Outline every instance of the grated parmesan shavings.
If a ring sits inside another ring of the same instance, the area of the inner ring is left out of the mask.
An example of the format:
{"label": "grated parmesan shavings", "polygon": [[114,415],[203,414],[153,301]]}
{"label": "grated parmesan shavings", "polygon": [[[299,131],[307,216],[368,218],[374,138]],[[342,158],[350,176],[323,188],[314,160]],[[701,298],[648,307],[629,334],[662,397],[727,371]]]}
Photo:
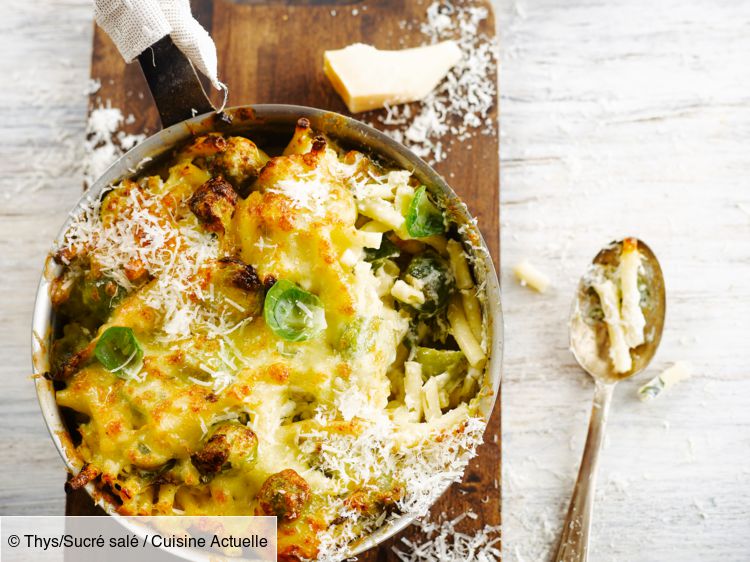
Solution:
{"label": "grated parmesan shavings", "polygon": [[420,543],[416,543],[404,537],[400,540],[404,546],[395,546],[391,548],[401,562],[498,562],[501,557],[500,545],[501,537],[501,531],[500,526],[485,525],[480,531],[470,534],[461,532],[459,528],[462,521],[467,518],[474,520],[478,519],[478,514],[469,511],[451,520],[444,520],[437,523],[421,521],[415,522],[415,526],[425,535],[426,540]]}
{"label": "grated parmesan shavings", "polygon": [[[454,39],[463,53],[462,59],[452,68],[443,82],[420,103],[386,108],[385,115],[379,114],[376,118],[390,136],[409,147],[419,156],[431,163],[439,162],[445,159],[450,148],[443,139],[448,134],[452,135],[459,141],[464,141],[478,134],[494,135],[496,130],[491,113],[496,101],[497,84],[493,78],[497,67],[498,49],[496,39],[480,32],[480,25],[489,16],[485,7],[466,5],[448,0],[439,0],[432,3],[426,10],[426,21],[421,24],[420,30],[433,44],[448,39]],[[407,22],[403,22],[403,27],[407,27]]]}
{"label": "grated parmesan shavings", "polygon": [[[147,135],[139,134],[128,134],[120,129],[123,124],[131,124],[135,119],[131,114],[126,118],[119,108],[112,107],[111,102],[107,101],[104,105],[100,105],[91,111],[86,129],[86,139],[84,144],[85,154],[83,169],[85,187],[89,187],[123,154],[145,139]],[[95,88],[97,84],[92,84],[89,88]]]}
{"label": "grated parmesan shavings", "polygon": [[[340,492],[345,493],[348,485],[366,482],[376,482],[385,478],[404,483],[405,488],[403,496],[396,504],[400,513],[422,517],[450,483],[459,481],[469,460],[476,454],[476,447],[481,443],[485,424],[483,418],[467,417],[462,429],[441,435],[439,440],[433,432],[409,448],[398,442],[392,421],[381,413],[373,416],[358,435],[335,435],[325,432],[312,431],[300,436],[302,451],[316,452],[322,470],[336,475],[341,487]],[[326,510],[342,523],[318,534],[320,544],[318,560],[332,562],[346,557],[349,543],[365,533],[370,533],[397,518],[399,514],[367,516],[349,509],[342,498],[332,498]],[[316,422],[325,423],[327,414],[317,411]]]}
{"label": "grated parmesan shavings", "polygon": [[[210,384],[217,393],[225,389],[233,380],[235,350],[227,351],[232,345],[226,336],[250,322],[253,318],[245,318],[233,325],[221,311],[211,286],[204,288],[204,271],[219,258],[219,244],[215,237],[174,220],[168,208],[157,198],[148,196],[137,185],[124,194],[125,207],[119,210],[117,221],[105,221],[101,215],[101,201],[87,200],[79,214],[75,216],[60,245],[77,253],[86,253],[101,271],[129,293],[134,287],[126,272],[127,264],[141,264],[152,280],[142,291],[143,303],[157,313],[157,340],[178,343],[200,332],[218,343],[221,352],[207,365],[201,367],[213,379]],[[241,311],[240,305],[223,297],[221,301]]]}
{"label": "grated parmesan shavings", "polygon": [[266,189],[267,192],[279,194],[288,198],[293,206],[298,209],[303,209],[309,211],[315,216],[321,216],[324,214],[327,200],[330,194],[329,189],[325,182],[321,181],[314,173],[309,176],[298,179],[284,179],[277,182],[275,187]]}

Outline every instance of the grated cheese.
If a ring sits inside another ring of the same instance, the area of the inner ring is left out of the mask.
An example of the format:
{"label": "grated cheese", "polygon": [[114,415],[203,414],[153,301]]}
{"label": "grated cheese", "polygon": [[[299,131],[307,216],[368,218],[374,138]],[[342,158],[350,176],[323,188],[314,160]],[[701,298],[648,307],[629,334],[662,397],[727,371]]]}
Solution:
{"label": "grated cheese", "polygon": [[200,386],[211,387],[213,383],[207,381],[203,381],[191,376],[187,376],[188,380],[189,380],[195,384]]}
{"label": "grated cheese", "polygon": [[377,119],[381,125],[386,125],[385,132],[398,141],[410,147],[416,154],[432,163],[439,162],[445,159],[450,148],[442,139],[450,133],[460,141],[464,141],[478,134],[494,135],[496,130],[491,114],[496,98],[497,86],[493,78],[497,66],[498,50],[496,39],[480,32],[479,26],[489,16],[485,7],[463,6],[450,0],[437,0],[426,9],[426,21],[421,24],[420,31],[434,43],[451,39],[455,40],[463,54],[462,58],[448,73],[447,78],[419,104],[392,107],[386,106],[385,115],[378,115]]}
{"label": "grated cheese", "polygon": [[[121,211],[117,221],[105,225],[100,216],[101,201],[91,202],[73,222],[66,234],[62,245],[77,251],[87,251],[103,272],[129,292],[134,287],[125,272],[124,266],[133,263],[142,263],[149,275],[154,278],[153,285],[145,291],[145,304],[162,315],[163,339],[174,340],[190,336],[194,330],[201,330],[213,336],[221,336],[239,327],[227,325],[224,317],[207,305],[213,300],[213,296],[201,287],[200,273],[211,262],[219,258],[218,240],[209,233],[204,233],[181,225],[173,221],[160,201],[155,198],[144,197],[138,188],[132,188],[127,196],[127,208]],[[204,306],[196,306],[191,296]]]}
{"label": "grated cheese", "polygon": [[254,245],[261,253],[266,249],[275,249],[279,246],[274,243],[268,243],[264,240],[263,236],[259,236],[258,239]]}
{"label": "grated cheese", "polygon": [[437,523],[418,521],[414,524],[426,537],[425,542],[417,543],[402,536],[401,543],[409,550],[402,550],[402,546],[395,546],[391,548],[401,562],[495,562],[500,560],[501,552],[499,548],[501,539],[501,527],[486,525],[480,530],[472,534],[464,533],[459,530],[460,523],[466,519],[477,520],[478,516],[475,512],[469,511],[451,520],[443,520]]}
{"label": "grated cheese", "polygon": [[[124,270],[127,264],[142,264],[152,281],[142,290],[144,304],[156,312],[159,319],[159,340],[167,342],[180,342],[197,332],[206,334],[210,339],[218,339],[222,348],[230,343],[226,337],[252,320],[248,317],[232,325],[218,309],[212,287],[204,289],[202,272],[219,257],[218,240],[213,236],[176,222],[161,200],[147,196],[135,185],[124,197],[125,205],[118,212],[118,220],[105,223],[101,216],[101,201],[85,201],[83,210],[74,218],[60,246],[69,248],[76,252],[86,252],[103,273],[129,292],[135,288]],[[234,378],[225,369],[234,370],[232,359],[224,351],[224,369],[214,364],[203,369],[213,378],[211,385],[217,393],[226,388]],[[241,311],[244,307],[224,297],[222,301]]]}
{"label": "grated cheese", "polygon": [[316,216],[322,216],[325,212],[327,199],[330,195],[329,186],[314,174],[298,179],[284,179],[277,182],[275,187],[266,189],[267,192],[279,194],[284,196],[289,199],[293,207],[309,211]]}
{"label": "grated cheese", "polygon": [[[123,154],[145,139],[147,135],[139,134],[128,134],[120,129],[123,124],[131,124],[135,118],[131,115],[126,118],[120,109],[113,107],[108,99],[105,105],[101,104],[92,110],[89,116],[86,129],[86,139],[84,143],[85,155],[83,169],[85,186],[89,187]],[[98,84],[91,84],[90,88],[98,87]]]}
{"label": "grated cheese", "polygon": [[233,300],[225,296],[224,301],[225,302],[240,312],[245,312],[246,310],[244,307],[237,303]]}
{"label": "grated cheese", "polygon": [[[379,480],[385,477],[405,484],[404,496],[396,503],[401,513],[424,516],[448,484],[460,480],[468,462],[476,453],[476,447],[481,443],[485,424],[482,418],[467,417],[458,430],[452,429],[441,433],[440,427],[450,428],[460,417],[469,415],[464,405],[444,415],[430,424],[414,424],[419,427],[429,430],[410,445],[399,441],[392,421],[381,411],[373,410],[359,435],[337,435],[322,431],[313,431],[300,435],[302,451],[316,451],[323,470],[337,475],[341,493],[345,494],[350,486]],[[348,543],[367,532],[371,532],[399,517],[396,513],[389,515],[383,513],[373,518],[348,509],[342,498],[331,499],[326,510],[342,523],[320,533],[318,537],[321,542],[318,560],[333,562],[345,557]],[[315,421],[324,425],[328,414],[318,409],[315,415]],[[369,413],[361,410],[357,412],[358,418]]]}

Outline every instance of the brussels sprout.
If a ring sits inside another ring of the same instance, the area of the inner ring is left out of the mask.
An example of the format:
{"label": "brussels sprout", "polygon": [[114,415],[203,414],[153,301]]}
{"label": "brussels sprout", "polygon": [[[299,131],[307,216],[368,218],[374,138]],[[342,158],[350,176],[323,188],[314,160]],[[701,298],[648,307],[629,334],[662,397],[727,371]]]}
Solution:
{"label": "brussels sprout", "polygon": [[405,272],[406,282],[410,281],[410,277],[417,282],[410,283],[421,287],[426,301],[418,309],[421,314],[432,316],[446,307],[450,296],[455,287],[455,281],[448,262],[433,251],[429,250],[413,257]]}
{"label": "brussels sprout", "polygon": [[397,246],[388,238],[384,234],[379,249],[365,248],[364,253],[365,253],[364,260],[372,264],[373,271],[382,266],[385,260],[399,256],[400,252]]}
{"label": "brussels sprout", "polygon": [[310,500],[310,488],[307,482],[293,469],[286,469],[278,473],[269,476],[259,490],[257,498],[262,512],[266,515],[274,515],[282,519],[289,521],[297,519]]}
{"label": "brussels sprout", "polygon": [[372,328],[372,324],[363,317],[358,317],[344,327],[338,342],[338,350],[346,357],[352,357],[367,349],[372,345],[374,337],[374,332]]}
{"label": "brussels sprout", "polygon": [[126,294],[126,291],[111,278],[101,276],[95,277],[91,273],[77,279],[73,285],[68,297],[63,299],[58,305],[57,311],[64,316],[76,318],[90,330],[94,331],[109,318],[111,312]]}
{"label": "brussels sprout", "polygon": [[422,372],[423,376],[428,377],[436,376],[447,372],[453,377],[467,370],[467,361],[462,351],[444,350],[422,347],[417,347],[415,357],[417,362],[422,365]]}
{"label": "brussels sprout", "polygon": [[427,237],[445,232],[444,218],[442,212],[434,205],[430,199],[425,186],[420,186],[416,191],[408,209],[405,219],[407,231],[410,236],[417,238]]}
{"label": "brussels sprout", "polygon": [[255,462],[257,455],[258,439],[255,433],[248,427],[237,422],[226,422],[216,425],[202,450],[190,456],[194,466],[204,475],[214,474],[223,471],[250,465]]}
{"label": "brussels sprout", "polygon": [[246,196],[252,183],[258,176],[262,168],[269,160],[268,156],[250,140],[243,137],[234,136],[226,139],[225,148],[214,157],[209,166],[212,172],[222,174],[234,187],[241,196]]}
{"label": "brussels sprout", "polygon": [[129,447],[126,453],[139,475],[146,478],[154,478],[173,467],[176,463],[175,459],[170,459],[169,457],[152,450],[149,446],[144,443],[139,441],[133,446]]}
{"label": "brussels sprout", "polygon": [[325,311],[321,302],[317,296],[305,291],[292,282],[285,280],[278,280],[266,295],[264,305],[264,319],[271,330],[278,336],[288,341],[298,342],[307,340],[317,335],[326,328]]}
{"label": "brussels sprout", "polygon": [[212,265],[211,278],[215,302],[221,315],[226,318],[228,322],[235,323],[249,316],[255,317],[262,313],[265,294],[263,283],[252,265],[247,264],[236,258],[225,256]]}
{"label": "brussels sprout", "polygon": [[99,338],[95,347],[94,354],[98,361],[109,371],[121,378],[127,379],[138,375],[143,365],[144,353],[132,329],[128,327],[113,326],[106,329]]}
{"label": "brussels sprout", "polygon": [[395,510],[397,503],[404,495],[404,487],[397,485],[391,485],[391,487],[383,489],[377,488],[361,488],[351,493],[344,501],[346,507],[356,512],[371,516],[378,516],[384,511],[389,513]]}
{"label": "brussels sprout", "polygon": [[223,234],[228,226],[235,211],[238,196],[232,185],[221,176],[212,178],[197,188],[189,200],[189,206],[191,210],[207,230],[218,233]]}
{"label": "brussels sprout", "polygon": [[72,374],[84,363],[90,358],[91,352],[84,352],[92,338],[91,332],[85,327],[77,323],[71,323],[65,325],[63,329],[63,336],[54,342],[51,349],[51,371],[54,379],[63,379]]}
{"label": "brussels sprout", "polygon": [[125,294],[125,290],[112,280],[108,278],[104,277],[96,280],[84,280],[82,287],[82,303],[86,307],[101,321],[105,321],[111,311]]}

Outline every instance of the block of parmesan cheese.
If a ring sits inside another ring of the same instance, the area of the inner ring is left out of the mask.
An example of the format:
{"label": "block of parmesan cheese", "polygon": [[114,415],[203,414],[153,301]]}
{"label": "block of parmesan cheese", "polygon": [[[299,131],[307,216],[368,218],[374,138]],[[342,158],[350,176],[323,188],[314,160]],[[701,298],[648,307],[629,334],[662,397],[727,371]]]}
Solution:
{"label": "block of parmesan cheese", "polygon": [[350,112],[355,113],[380,108],[387,104],[392,105],[420,100],[426,96],[435,88],[462,56],[461,50],[454,41],[445,41],[432,45],[395,51],[379,50],[372,46],[358,43],[339,50],[325,51],[324,56],[324,72],[346,104]]}

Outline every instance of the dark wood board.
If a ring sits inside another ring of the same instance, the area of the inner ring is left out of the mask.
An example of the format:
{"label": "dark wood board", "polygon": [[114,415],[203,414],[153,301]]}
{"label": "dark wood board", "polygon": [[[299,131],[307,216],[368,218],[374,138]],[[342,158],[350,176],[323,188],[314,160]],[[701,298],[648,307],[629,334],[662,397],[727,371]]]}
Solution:
{"label": "dark wood board", "polygon": [[[323,75],[322,66],[323,51],[362,41],[388,50],[424,44],[426,38],[418,31],[418,23],[424,21],[430,0],[371,0],[367,1],[317,0],[282,2],[255,0],[241,4],[232,3],[227,0],[193,0],[193,13],[211,34],[217,46],[220,78],[230,87],[228,106],[255,103],[286,103],[312,106],[347,114],[346,108]],[[480,227],[491,251],[495,264],[499,266],[499,140],[496,128],[493,135],[479,135],[471,141],[471,149],[453,147],[446,160],[435,166],[478,218]],[[470,463],[462,482],[454,484],[432,509],[433,516],[444,513],[450,518],[471,509],[480,516],[476,521],[467,521],[466,530],[500,524],[501,492],[500,401],[499,397],[477,457]],[[135,119],[124,128],[131,133],[153,133],[159,130],[159,119],[138,64],[126,65],[102,29],[96,28],[94,35],[91,77],[101,81],[101,88],[91,96],[90,109],[108,101]],[[402,535],[419,543],[419,532],[407,528],[402,534],[358,558],[366,562],[397,560],[391,549]],[[85,493],[78,492],[68,495],[66,514],[99,514]],[[491,6],[484,0],[471,0],[472,5],[485,5],[491,15],[483,22],[481,32],[495,34]],[[221,101],[219,92],[212,92],[214,103]],[[374,121],[373,114],[364,114],[366,121]],[[492,120],[497,124],[497,103]],[[417,23],[404,29],[403,22]]]}

